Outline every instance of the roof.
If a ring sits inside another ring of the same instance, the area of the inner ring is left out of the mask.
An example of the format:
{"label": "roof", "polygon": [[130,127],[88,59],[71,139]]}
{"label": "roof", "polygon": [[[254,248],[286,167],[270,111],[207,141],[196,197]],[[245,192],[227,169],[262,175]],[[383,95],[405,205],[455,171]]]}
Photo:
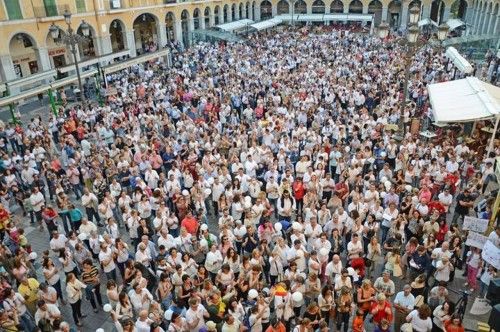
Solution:
{"label": "roof", "polygon": [[255,23],[251,25],[251,27],[259,31],[274,27],[282,23],[284,21],[278,18],[274,18],[272,19],[271,19]]}
{"label": "roof", "polygon": [[244,20],[233,21],[233,22],[217,25],[216,28],[226,31],[230,31],[228,32],[235,30],[245,27],[245,26],[250,25],[254,23],[255,22],[249,19],[242,19]]}
{"label": "roof", "polygon": [[428,89],[434,120],[437,123],[462,122],[467,122],[485,119],[500,117],[500,87],[498,87],[482,81],[475,77],[468,77],[463,79],[429,85]]}

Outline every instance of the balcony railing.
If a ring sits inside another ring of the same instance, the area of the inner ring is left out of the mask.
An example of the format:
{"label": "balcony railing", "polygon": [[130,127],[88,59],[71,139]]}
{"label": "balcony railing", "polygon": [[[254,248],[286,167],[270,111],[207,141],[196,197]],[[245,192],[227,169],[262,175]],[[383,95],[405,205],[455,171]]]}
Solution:
{"label": "balcony railing", "polygon": [[70,9],[69,5],[65,4],[66,5],[51,5],[45,6],[33,7],[34,15],[36,18],[40,18],[58,16],[63,15],[63,14],[66,10],[70,11]]}

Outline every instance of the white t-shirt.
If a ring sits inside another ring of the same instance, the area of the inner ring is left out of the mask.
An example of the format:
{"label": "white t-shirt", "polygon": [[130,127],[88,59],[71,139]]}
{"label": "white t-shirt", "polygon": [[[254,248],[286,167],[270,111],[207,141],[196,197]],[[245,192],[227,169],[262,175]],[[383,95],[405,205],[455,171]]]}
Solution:
{"label": "white t-shirt", "polygon": [[186,315],[186,321],[189,325],[193,324],[196,320],[198,317],[199,319],[198,323],[194,329],[189,329],[192,331],[199,331],[205,324],[205,320],[204,315],[205,313],[209,314],[205,308],[202,304],[198,304],[197,309],[195,310],[194,311],[191,307],[187,310]]}
{"label": "white t-shirt", "polygon": [[109,261],[108,265],[103,265],[104,272],[107,273],[113,271],[115,268],[116,267],[113,258],[112,260],[113,251],[109,248],[107,248],[107,249],[105,252],[101,250],[98,257],[100,262],[106,261],[109,260]]}
{"label": "white t-shirt", "polygon": [[411,318],[411,322],[413,330],[416,332],[427,332],[432,330],[432,321],[430,317],[426,318],[428,319],[423,320],[419,317],[418,310],[413,310],[407,317],[407,318]]}

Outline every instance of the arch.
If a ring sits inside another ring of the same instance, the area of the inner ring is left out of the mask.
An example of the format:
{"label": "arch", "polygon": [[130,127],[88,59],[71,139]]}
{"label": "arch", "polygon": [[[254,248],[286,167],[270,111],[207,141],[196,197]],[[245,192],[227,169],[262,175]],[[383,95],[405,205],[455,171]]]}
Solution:
{"label": "arch", "polygon": [[444,1],[440,0],[436,0],[432,2],[431,7],[431,11],[430,18],[438,24],[440,24],[443,17],[445,4]]}
{"label": "arch", "polygon": [[190,17],[188,10],[184,9],[181,13],[181,19],[182,39],[183,43],[186,47],[190,45],[190,36],[191,28],[189,23]]}
{"label": "arch", "polygon": [[229,22],[229,18],[230,12],[229,5],[227,4],[225,4],[223,8],[223,17],[224,23]]}
{"label": "arch", "polygon": [[400,24],[401,3],[402,2],[395,0],[393,0],[389,3],[388,8],[388,15],[387,20],[391,27],[398,27]]}
{"label": "arch", "polygon": [[231,21],[237,20],[236,19],[236,5],[234,2],[231,6]]}
{"label": "arch", "polygon": [[382,3],[378,0],[373,0],[369,3],[368,8],[368,13],[374,15],[374,23],[375,25],[379,25],[381,21],[382,15]]}
{"label": "arch", "polygon": [[133,24],[135,47],[137,54],[141,54],[153,51],[157,49],[156,45],[158,45],[158,18],[154,15],[150,13],[141,13],[134,19]]}
{"label": "arch", "polygon": [[260,19],[262,20],[266,20],[272,18],[272,5],[270,1],[269,0],[265,0],[261,2],[260,7]]}
{"label": "arch", "polygon": [[193,24],[194,30],[196,30],[200,29],[201,24],[200,21],[202,19],[201,17],[201,13],[199,9],[197,8],[195,8],[193,12]]}
{"label": "arch", "polygon": [[165,20],[166,32],[167,40],[172,41],[172,43],[175,39],[176,33],[175,35],[176,24],[176,20],[175,15],[172,11],[166,13]]}
{"label": "arch", "polygon": [[260,17],[259,19],[260,13],[261,12],[257,12],[258,10],[258,9],[256,1],[253,1],[251,4],[251,6],[253,18],[255,20],[261,19]]}
{"label": "arch", "polygon": [[[94,43],[94,39],[97,35],[95,29],[91,26],[93,25],[88,24],[89,26],[89,35],[83,41],[79,43],[79,52],[81,60],[83,60],[95,57],[97,54],[96,48]],[[83,33],[81,28],[81,24],[80,24],[77,29],[77,34],[83,36]]]}
{"label": "arch", "polygon": [[342,1],[340,0],[333,0],[330,6],[330,12],[333,13],[343,13],[344,11],[344,5]]}
{"label": "arch", "polygon": [[241,19],[245,18],[244,4],[242,3],[240,3],[238,7],[239,17]]}
{"label": "arch", "polygon": [[41,70],[41,62],[37,44],[35,38],[28,33],[24,32],[18,32],[11,37],[8,44],[10,57],[11,56],[15,74],[17,78],[27,77],[37,73]]}
{"label": "arch", "polygon": [[217,25],[221,24],[219,17],[220,13],[220,9],[219,5],[216,5],[214,8],[214,24]]}
{"label": "arch", "polygon": [[[68,49],[63,45],[57,43],[52,37],[51,32],[48,32],[46,37],[45,44],[46,45],[52,69],[53,68],[59,68],[64,67],[68,64],[73,62],[72,56]],[[61,30],[59,32],[59,36],[63,35],[65,31]]]}
{"label": "arch", "polygon": [[295,2],[294,9],[294,14],[306,14],[307,12],[307,5],[305,1],[303,0],[299,0]]}
{"label": "arch", "polygon": [[362,13],[363,11],[363,5],[361,1],[359,0],[354,0],[350,2],[349,7],[349,13]]}
{"label": "arch", "polygon": [[110,38],[111,42],[112,52],[118,52],[124,50],[126,45],[125,24],[119,19],[114,19],[110,24],[109,28]]}
{"label": "arch", "polygon": [[312,13],[315,14],[325,14],[325,3],[321,0],[315,0],[312,4]]}
{"label": "arch", "polygon": [[465,0],[455,0],[451,5],[450,14],[450,18],[456,18],[465,21],[466,16],[468,7],[467,1]]}
{"label": "arch", "polygon": [[206,7],[204,11],[204,15],[205,27],[207,28],[211,26],[210,18],[211,14],[211,9],[210,7]]}
{"label": "arch", "polygon": [[247,18],[252,19],[253,19],[253,14],[250,2],[247,2],[246,5],[246,14]]}
{"label": "arch", "polygon": [[485,17],[483,21],[482,28],[481,34],[485,34],[488,32],[488,28],[490,23],[492,10],[493,10],[493,7],[491,2],[487,3],[485,12],[483,14]]}
{"label": "arch", "polygon": [[284,0],[280,0],[277,4],[277,15],[285,14],[289,14],[290,12],[290,6],[288,1]]}

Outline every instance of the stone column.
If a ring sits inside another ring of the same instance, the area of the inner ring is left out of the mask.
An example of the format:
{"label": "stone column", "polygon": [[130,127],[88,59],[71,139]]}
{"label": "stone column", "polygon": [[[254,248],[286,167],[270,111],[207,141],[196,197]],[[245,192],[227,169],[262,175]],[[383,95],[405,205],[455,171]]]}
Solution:
{"label": "stone column", "polygon": [[10,54],[6,54],[4,55],[0,55],[0,71],[2,71],[2,75],[5,80],[9,81],[17,79],[16,73],[15,72],[13,63],[12,58]]}
{"label": "stone column", "polygon": [[223,8],[220,8],[219,11],[219,24],[222,24],[227,22],[224,22],[224,16],[223,12],[224,14]]}
{"label": "stone column", "polygon": [[240,19],[239,12],[239,6],[236,5],[235,7],[234,16],[234,20],[237,21]]}
{"label": "stone column", "polygon": [[101,46],[100,48],[101,52],[100,55],[104,55],[109,54],[113,52],[112,49],[111,35],[109,33],[107,34],[103,34],[99,39],[98,37],[98,42]]}
{"label": "stone column", "polygon": [[443,3],[445,7],[443,13],[443,17],[441,22],[438,23],[440,24],[445,23],[449,18],[450,17],[451,9],[451,4]]}
{"label": "stone column", "polygon": [[312,1],[310,2],[306,2],[306,13],[308,14],[312,14]]}
{"label": "stone column", "polygon": [[423,5],[421,13],[421,17],[420,20],[428,18],[430,18],[431,10],[431,8],[432,2],[424,2]]}
{"label": "stone column", "polygon": [[209,26],[207,27],[211,27],[215,25],[215,15],[211,14],[210,16],[209,14]]}
{"label": "stone column", "polygon": [[126,43],[129,50],[130,57],[135,57],[137,54],[135,42],[134,30],[128,30],[125,32],[126,36]]}
{"label": "stone column", "polygon": [[273,17],[277,16],[277,3],[272,3],[272,17]]}
{"label": "stone column", "polygon": [[490,15],[489,23],[488,27],[486,31],[487,34],[493,34],[494,29],[496,22],[497,17],[493,15],[493,8],[492,11]]}
{"label": "stone column", "polygon": [[472,24],[471,30],[471,34],[474,34],[477,30],[478,19],[480,12],[480,8],[476,3],[476,7],[474,9],[474,14],[472,18],[471,24]]}
{"label": "stone column", "polygon": [[249,13],[249,17],[247,17],[251,20],[254,20],[254,14],[252,5],[250,2],[248,13]]}
{"label": "stone column", "polygon": [[199,29],[201,29],[201,30],[205,29],[205,16],[200,16],[199,21]]}
{"label": "stone column", "polygon": [[166,23],[164,22],[159,22],[157,26],[158,32],[158,49],[162,49],[167,45],[168,41],[167,35],[166,32]]}
{"label": "stone column", "polygon": [[363,7],[362,8],[362,14],[368,14],[369,9],[369,5],[368,2],[362,3]]}
{"label": "stone column", "polygon": [[[50,58],[48,53],[48,49],[45,47],[37,47],[39,48],[35,49],[38,53],[38,63],[39,71],[42,72],[48,71],[52,69],[52,66],[50,62]],[[2,65],[3,67],[3,62]]]}
{"label": "stone column", "polygon": [[404,29],[405,28],[407,27],[408,21],[409,5],[409,1],[404,1],[401,3],[400,22],[400,27]]}
{"label": "stone column", "polygon": [[344,14],[348,14],[349,12],[349,4],[343,3],[344,5],[343,12]]}
{"label": "stone column", "polygon": [[182,31],[182,22],[180,19],[176,19],[175,22],[175,40],[179,43],[183,44]]}
{"label": "stone column", "polygon": [[256,6],[253,8],[254,12],[254,17],[255,21],[260,21],[261,19],[260,4],[256,3]]}
{"label": "stone column", "polygon": [[383,3],[381,18],[381,21],[384,22],[388,22],[388,5],[387,3]]}
{"label": "stone column", "polygon": [[493,34],[498,34],[500,29],[500,13],[499,16],[498,14],[496,18],[495,22],[496,20],[493,30]]}

